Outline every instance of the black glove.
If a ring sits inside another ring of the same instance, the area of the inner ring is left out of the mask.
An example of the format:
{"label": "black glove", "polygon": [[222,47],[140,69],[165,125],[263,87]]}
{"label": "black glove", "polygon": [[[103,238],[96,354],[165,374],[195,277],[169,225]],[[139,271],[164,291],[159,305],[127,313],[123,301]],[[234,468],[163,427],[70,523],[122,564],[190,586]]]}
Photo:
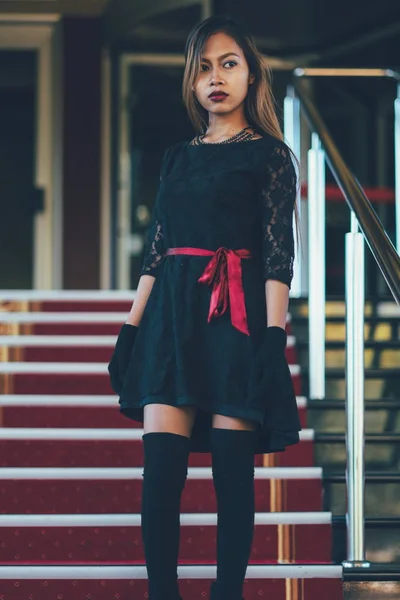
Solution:
{"label": "black glove", "polygon": [[266,328],[263,339],[256,353],[253,367],[250,379],[249,392],[251,397],[264,400],[270,399],[278,401],[289,394],[293,395],[293,385],[289,367],[286,359],[285,352],[287,341],[287,335],[285,330],[278,326],[271,326]]}
{"label": "black glove", "polygon": [[112,356],[109,364],[108,365],[108,371],[110,376],[111,386],[113,390],[116,394],[120,395],[128,365],[138,329],[138,327],[130,324],[125,323],[120,330]]}

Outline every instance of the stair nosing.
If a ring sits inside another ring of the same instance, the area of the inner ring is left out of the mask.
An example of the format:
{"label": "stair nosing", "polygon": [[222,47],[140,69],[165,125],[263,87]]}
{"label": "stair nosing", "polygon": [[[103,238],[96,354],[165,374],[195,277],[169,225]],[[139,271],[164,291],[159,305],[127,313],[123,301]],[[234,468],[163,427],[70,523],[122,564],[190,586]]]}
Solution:
{"label": "stair nosing", "polygon": [[[92,527],[100,528],[107,527],[139,527],[141,523],[141,515],[121,513],[111,514],[104,513],[98,514],[73,514],[14,514],[0,515],[0,527],[8,528],[15,527]],[[282,524],[295,525],[332,525],[332,513],[325,511],[310,511],[298,512],[292,511],[290,512],[255,512],[255,525],[278,525]],[[181,526],[217,526],[217,513],[181,513],[180,518]]]}
{"label": "stair nosing", "polygon": [[[97,441],[101,440],[116,441],[141,441],[144,430],[141,428],[59,428],[46,427],[40,428],[34,428],[0,427],[0,440],[53,440],[57,441],[64,440],[78,440]],[[314,430],[310,429],[303,429],[299,434],[301,441],[312,441],[314,438]]]}
{"label": "stair nosing", "polygon": [[[0,566],[0,579],[98,579],[147,579],[147,571],[145,566],[101,566],[51,566]],[[328,564],[321,565],[313,563],[305,564],[249,565],[246,574],[246,579],[279,578],[321,578],[325,579],[342,578],[343,569],[341,565]],[[216,572],[216,565],[200,565],[196,566],[180,565],[178,569],[178,578],[183,579],[206,579],[215,578]]]}
{"label": "stair nosing", "polygon": [[[35,395],[15,394],[5,394],[0,396],[0,407],[31,406],[57,407],[64,406],[83,406],[92,407],[105,406],[114,408],[118,407],[118,396],[114,395],[45,395],[39,394]],[[296,396],[298,408],[306,408],[307,404],[307,400],[305,396]]]}
{"label": "stair nosing", "polygon": [[[0,480],[21,479],[31,480],[34,479],[51,480],[64,479],[73,480],[79,479],[92,480],[142,480],[143,467],[133,467],[93,467],[2,467],[0,470]],[[255,467],[255,479],[322,479],[322,467]],[[212,480],[212,471],[211,467],[189,467],[188,472],[188,479],[200,480]]]}

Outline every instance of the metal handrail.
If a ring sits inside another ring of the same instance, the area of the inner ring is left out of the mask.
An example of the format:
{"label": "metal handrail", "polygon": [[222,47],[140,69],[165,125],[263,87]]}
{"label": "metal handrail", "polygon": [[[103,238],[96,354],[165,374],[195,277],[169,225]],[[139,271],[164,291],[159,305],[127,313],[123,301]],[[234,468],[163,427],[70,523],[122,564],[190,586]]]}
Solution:
{"label": "metal handrail", "polygon": [[380,77],[393,79],[400,82],[400,73],[397,72],[390,69],[368,68],[313,68],[296,68],[293,73],[297,77]]}
{"label": "metal handrail", "polygon": [[395,164],[395,219],[396,245],[398,253],[400,253],[400,73],[391,69],[367,68],[318,68],[309,67],[305,68],[297,68],[292,72],[297,79],[303,78],[334,77],[373,77],[390,79],[397,82],[397,96],[394,102],[394,142]]}
{"label": "metal handrail", "polygon": [[[326,159],[335,178],[350,208],[355,214],[363,234],[396,302],[400,305],[400,258],[370,202],[358,181],[346,165],[331,135],[318,110],[310,99],[300,80],[294,82],[294,90],[301,103],[302,108],[312,130],[318,134],[326,155]],[[307,72],[307,68],[301,71]]]}
{"label": "metal handrail", "polygon": [[[321,116],[308,94],[301,76],[367,76],[390,77],[400,82],[400,74],[388,70],[372,69],[296,69],[293,85],[289,87],[285,105],[285,113],[288,117],[288,124],[285,128],[285,136],[289,143],[295,140],[297,152],[300,147],[300,111],[304,112],[312,133],[312,143],[308,155],[308,212],[310,233],[308,242],[309,260],[309,323],[310,397],[317,399],[325,398],[325,323],[326,319],[325,296],[325,160],[329,166],[351,211],[350,232],[346,234],[345,300],[346,304],[346,437],[347,464],[346,471],[347,497],[347,560],[342,563],[345,567],[366,569],[372,566],[365,559],[364,493],[365,479],[364,448],[365,444],[364,419],[365,406],[364,391],[364,322],[365,300],[364,249],[366,240],[396,302],[400,304],[400,258],[357,179],[346,165]],[[395,104],[395,162],[400,161],[400,83]],[[397,239],[400,244],[400,167],[396,164],[396,183]]]}

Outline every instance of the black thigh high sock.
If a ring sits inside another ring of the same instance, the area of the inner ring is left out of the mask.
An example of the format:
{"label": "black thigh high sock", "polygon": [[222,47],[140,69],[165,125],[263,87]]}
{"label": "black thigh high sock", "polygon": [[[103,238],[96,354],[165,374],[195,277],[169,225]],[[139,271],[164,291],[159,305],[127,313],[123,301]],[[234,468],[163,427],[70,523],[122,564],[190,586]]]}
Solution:
{"label": "black thigh high sock", "polygon": [[180,533],[180,505],[181,495],[186,481],[190,439],[178,434],[162,432],[143,434],[144,462],[142,497],[142,534],[148,578],[149,594],[149,600],[180,600],[177,576],[177,568]]}
{"label": "black thigh high sock", "polygon": [[211,585],[211,600],[242,600],[242,588],[251,551],[253,537],[255,504],[254,495],[254,459],[257,431],[219,429],[214,427],[211,433],[211,446],[213,477],[216,494],[218,511],[217,540],[217,580]]}

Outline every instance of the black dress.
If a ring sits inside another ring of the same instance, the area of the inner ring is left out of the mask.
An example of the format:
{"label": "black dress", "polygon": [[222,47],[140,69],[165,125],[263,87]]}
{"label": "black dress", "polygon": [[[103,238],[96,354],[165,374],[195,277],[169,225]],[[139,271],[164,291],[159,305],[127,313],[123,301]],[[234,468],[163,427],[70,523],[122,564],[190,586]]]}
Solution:
{"label": "black dress", "polygon": [[[296,176],[289,150],[283,142],[265,134],[262,138],[234,143],[193,145],[185,140],[166,149],[162,162],[159,188],[147,236],[146,249],[142,272],[156,278],[142,316],[120,397],[121,412],[132,419],[143,422],[143,406],[149,403],[162,403],[174,406],[195,405],[198,409],[191,439],[191,451],[209,452],[209,436],[213,413],[253,420],[258,423],[259,439],[256,453],[278,452],[299,441],[300,425],[294,390],[284,398],[253,399],[248,392],[250,374],[255,353],[267,326],[265,280],[276,279],[290,286],[293,275],[294,250],[292,220],[296,191]],[[168,248],[200,248],[218,252],[213,263],[223,269],[232,257],[227,250],[248,249],[252,258],[235,259],[241,264],[241,276],[238,282],[238,269],[228,268],[232,286],[242,286],[244,297],[233,294],[224,313],[209,319],[212,286],[198,281],[213,256],[165,255]],[[242,303],[248,332],[232,323],[232,306]]]}

